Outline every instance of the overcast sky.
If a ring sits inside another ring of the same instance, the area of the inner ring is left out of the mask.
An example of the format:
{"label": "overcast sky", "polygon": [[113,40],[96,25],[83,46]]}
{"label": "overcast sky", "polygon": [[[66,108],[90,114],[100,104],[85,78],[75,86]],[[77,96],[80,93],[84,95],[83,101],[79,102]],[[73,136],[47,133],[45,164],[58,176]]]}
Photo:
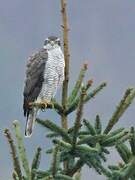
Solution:
{"label": "overcast sky", "polygon": [[[87,105],[84,115],[87,118],[93,120],[96,114],[100,114],[104,125],[106,125],[117,104],[122,96],[126,88],[130,87],[135,85],[135,11],[135,0],[75,0],[68,0],[68,9],[70,29],[70,51],[71,55],[70,72],[70,90],[74,84],[81,66],[85,62],[89,63],[89,71],[87,74],[87,79],[93,78],[94,82],[94,87],[103,81],[107,81],[109,86],[92,101]],[[12,164],[7,143],[5,138],[3,135],[3,129],[6,127],[12,127],[12,120],[17,119],[22,123],[22,131],[24,131],[25,120],[23,116],[22,105],[22,99],[23,83],[25,75],[25,65],[28,56],[43,46],[44,39],[50,35],[62,36],[61,27],[60,0],[26,0],[0,0],[0,84],[0,99],[1,103],[0,110],[0,125],[1,129],[0,152],[0,179],[5,180],[11,180]],[[40,145],[43,149],[49,147],[49,143],[45,136],[46,131],[38,126],[35,126],[34,133],[31,139],[25,139],[25,143],[27,147],[27,151],[30,161],[32,158],[36,147]],[[135,124],[134,115],[135,117],[135,103],[130,107],[117,126],[129,127]],[[96,180],[105,180],[105,178],[97,175],[94,171],[84,168],[83,173],[83,179],[88,180],[90,176]],[[42,117],[50,119],[60,124],[59,117],[53,111],[47,111],[46,113],[42,113]],[[48,157],[45,156],[44,149],[43,152],[41,168],[42,170],[48,166]],[[109,163],[112,163],[118,160],[118,155],[113,150],[111,158],[109,156]],[[58,92],[57,97],[59,99],[61,92]],[[74,115],[72,115],[70,119],[74,120]]]}

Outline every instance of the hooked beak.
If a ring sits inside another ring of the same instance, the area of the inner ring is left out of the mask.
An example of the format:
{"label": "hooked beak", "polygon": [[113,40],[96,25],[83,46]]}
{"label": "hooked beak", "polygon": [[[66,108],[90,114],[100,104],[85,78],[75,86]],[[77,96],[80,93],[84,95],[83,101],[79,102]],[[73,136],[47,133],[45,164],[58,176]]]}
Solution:
{"label": "hooked beak", "polygon": [[50,42],[51,46],[54,46],[54,41],[52,41]]}

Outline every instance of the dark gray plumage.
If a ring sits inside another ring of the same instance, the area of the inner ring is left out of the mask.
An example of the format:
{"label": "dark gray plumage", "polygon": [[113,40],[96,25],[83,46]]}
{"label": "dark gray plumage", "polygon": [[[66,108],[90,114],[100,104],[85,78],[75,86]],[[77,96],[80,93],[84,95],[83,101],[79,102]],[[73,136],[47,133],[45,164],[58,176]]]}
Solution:
{"label": "dark gray plumage", "polygon": [[29,106],[29,102],[31,102],[35,101],[39,94],[41,90],[43,81],[44,81],[44,75],[45,65],[47,60],[48,54],[47,56],[47,51],[44,49],[42,49],[33,55],[29,57],[27,65],[26,73],[26,77],[24,90],[23,94],[24,96],[24,102],[23,106],[24,112],[24,116],[27,116],[27,119],[31,110]]}

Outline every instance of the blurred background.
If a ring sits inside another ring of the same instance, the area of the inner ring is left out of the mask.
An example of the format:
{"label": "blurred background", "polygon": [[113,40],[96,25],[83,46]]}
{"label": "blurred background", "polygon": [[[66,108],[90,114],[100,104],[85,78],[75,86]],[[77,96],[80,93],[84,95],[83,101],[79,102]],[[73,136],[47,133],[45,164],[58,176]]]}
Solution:
{"label": "blurred background", "polygon": [[[122,95],[127,88],[135,85],[135,19],[135,1],[131,0],[87,0],[83,1],[79,0],[67,0],[68,4],[68,10],[70,30],[70,51],[71,55],[70,72],[70,91],[75,82],[82,64],[86,62],[89,64],[89,70],[86,79],[94,79],[94,88],[103,81],[108,81],[108,86],[99,95],[88,104],[86,106],[84,116],[93,122],[97,113],[101,116],[104,126],[106,125]],[[60,0],[25,0],[0,0],[0,102],[1,100],[0,112],[0,180],[10,180],[12,171],[12,162],[10,157],[8,144],[3,134],[3,128],[12,128],[12,121],[16,119],[19,120],[22,126],[22,133],[24,133],[25,120],[23,116],[22,106],[23,100],[23,96],[22,96],[25,74],[25,68],[27,57],[43,46],[44,39],[50,35],[62,36],[61,25]],[[41,146],[43,150],[42,156],[41,169],[47,169],[50,157],[45,155],[45,149],[50,148],[50,143],[45,137],[47,130],[36,125],[33,136],[29,139],[25,139],[25,143],[27,148],[27,152],[30,162],[37,146]],[[135,124],[134,115],[135,117],[135,103],[132,105],[121,119],[117,126],[129,127]],[[105,180],[105,178],[96,174],[94,170],[90,170],[86,167],[84,167],[82,177],[83,180],[89,180],[89,178],[97,180]],[[41,113],[39,117],[48,118],[60,124],[59,116],[50,110],[45,113]],[[113,164],[120,160],[118,154],[112,149],[112,154],[108,158],[109,164]],[[72,124],[74,119],[74,114],[72,114],[69,119],[69,123]],[[59,90],[56,98],[60,100],[61,90]]]}

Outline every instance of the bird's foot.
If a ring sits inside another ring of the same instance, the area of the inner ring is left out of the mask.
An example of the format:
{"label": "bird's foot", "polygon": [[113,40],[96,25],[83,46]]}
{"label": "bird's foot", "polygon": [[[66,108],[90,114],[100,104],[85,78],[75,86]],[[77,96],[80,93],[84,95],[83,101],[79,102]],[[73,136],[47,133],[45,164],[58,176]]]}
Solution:
{"label": "bird's foot", "polygon": [[42,100],[40,104],[41,104],[42,109],[46,109],[48,107],[54,108],[54,104],[51,102],[46,100]]}

